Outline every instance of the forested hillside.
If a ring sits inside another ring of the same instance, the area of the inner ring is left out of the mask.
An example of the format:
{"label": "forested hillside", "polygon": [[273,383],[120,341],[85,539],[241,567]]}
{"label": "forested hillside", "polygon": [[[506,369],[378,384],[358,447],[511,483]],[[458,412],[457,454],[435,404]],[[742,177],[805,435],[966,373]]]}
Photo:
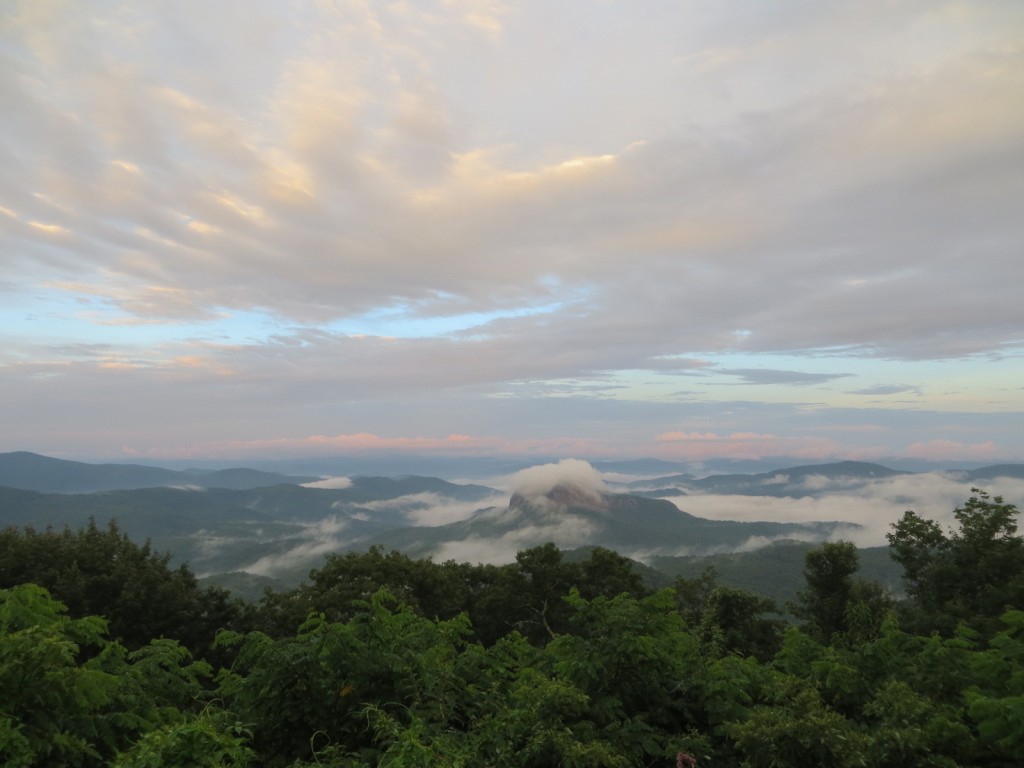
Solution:
{"label": "forested hillside", "polygon": [[[596,544],[628,553],[648,553],[737,549],[749,541],[792,537],[823,541],[850,523],[710,520],[687,514],[668,501],[616,493],[574,496],[558,483],[545,492],[510,502],[508,494],[480,485],[450,483],[437,478],[410,476],[401,478],[357,477],[341,488],[315,488],[286,483],[242,490],[215,488],[201,490],[161,487],[77,494],[47,493],[0,486],[0,526],[79,527],[94,519],[104,523],[113,520],[136,540],[149,540],[204,575],[242,571],[296,583],[329,552],[364,551],[372,546],[440,559],[472,557],[509,562],[517,550],[553,541],[565,549]],[[431,514],[450,515],[454,509],[462,519],[444,525]]]}
{"label": "forested hillside", "polygon": [[508,567],[435,562],[377,550],[333,556],[300,589],[268,594],[255,606],[230,600],[223,591],[200,587],[187,567],[169,568],[168,557],[132,542],[114,526],[61,532],[6,529],[0,536],[0,760],[4,766],[240,766],[350,768],[358,766],[884,766],[1012,766],[1024,750],[1024,544],[1016,529],[1017,508],[979,491],[954,513],[959,526],[950,532],[909,511],[889,533],[893,556],[904,570],[907,599],[896,603],[878,583],[859,575],[857,549],[841,541],[808,550],[794,626],[781,622],[771,601],[747,591],[718,585],[710,573],[652,592],[628,560],[600,547],[571,562],[552,544],[523,551]]}

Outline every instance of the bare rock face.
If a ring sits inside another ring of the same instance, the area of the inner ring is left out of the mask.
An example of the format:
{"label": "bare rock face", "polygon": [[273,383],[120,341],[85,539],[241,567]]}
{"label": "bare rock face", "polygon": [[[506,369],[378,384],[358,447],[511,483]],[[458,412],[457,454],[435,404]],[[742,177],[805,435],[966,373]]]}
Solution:
{"label": "bare rock face", "polygon": [[509,509],[521,508],[536,504],[539,499],[562,507],[584,508],[595,510],[608,510],[608,503],[604,496],[596,491],[578,486],[560,484],[553,487],[547,492],[541,496],[525,496],[519,493],[513,494],[510,500]]}

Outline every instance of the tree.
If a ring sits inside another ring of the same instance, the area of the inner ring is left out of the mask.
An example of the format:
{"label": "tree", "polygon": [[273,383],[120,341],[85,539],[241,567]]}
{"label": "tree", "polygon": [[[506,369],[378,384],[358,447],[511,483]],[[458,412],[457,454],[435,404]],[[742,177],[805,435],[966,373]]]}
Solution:
{"label": "tree", "polygon": [[777,616],[777,608],[773,601],[742,589],[718,585],[711,593],[701,631],[706,636],[713,636],[724,652],[753,657],[762,662],[770,660],[779,649],[785,622]]}
{"label": "tree", "polygon": [[194,661],[186,649],[173,640],[158,640],[132,653],[106,635],[106,621],[96,616],[69,618],[64,607],[39,586],[28,584],[0,591],[0,763],[11,768],[33,768],[37,766],[106,766],[115,754],[126,749],[142,735],[163,727],[172,728],[187,721],[210,673],[208,664]]}
{"label": "tree", "polygon": [[858,558],[855,545],[850,542],[828,542],[806,554],[804,574],[807,589],[798,593],[798,602],[793,612],[808,623],[815,634],[827,644],[835,634],[846,630],[846,610],[853,587],[853,574],[858,570]]}
{"label": "tree", "polygon": [[561,599],[582,580],[578,565],[564,562],[562,552],[551,542],[518,552],[516,558],[518,578],[514,579],[520,597],[517,614],[521,617],[516,628],[530,640],[539,643],[544,643],[567,629],[571,608]]}
{"label": "tree", "polygon": [[203,713],[198,716],[176,722],[148,732],[129,750],[119,755],[113,768],[244,768],[255,754],[248,744],[250,734],[245,728],[219,714]]}
{"label": "tree", "polygon": [[666,589],[638,599],[624,592],[612,598],[600,596],[588,601],[574,589],[564,601],[572,610],[570,633],[560,635],[545,647],[538,666],[549,669],[557,679],[563,680],[585,694],[588,705],[585,716],[597,736],[627,758],[626,765],[649,765],[673,755],[688,745],[680,743],[677,731],[685,721],[688,702],[683,690],[692,681],[700,666],[699,643],[687,630],[670,589]]}
{"label": "tree", "polygon": [[841,634],[848,641],[864,641],[877,632],[886,613],[893,603],[881,586],[875,582],[853,578],[860,566],[856,546],[850,542],[826,542],[806,555],[804,573],[807,589],[798,593],[798,603],[792,607],[795,615],[805,620],[805,628],[826,644]]}
{"label": "tree", "polygon": [[599,596],[612,598],[624,593],[639,599],[651,593],[641,574],[636,570],[634,562],[626,557],[606,548],[598,546],[591,549],[586,559],[579,562],[579,580],[577,586],[582,597],[589,600]]}
{"label": "tree", "polygon": [[66,606],[73,617],[102,616],[107,619],[110,633],[131,649],[140,648],[155,638],[164,637],[178,639],[196,654],[205,654],[218,628],[237,627],[245,621],[245,608],[224,590],[214,587],[202,588],[188,566],[170,567],[170,554],[154,552],[148,543],[137,544],[121,531],[114,520],[104,529],[91,520],[86,528],[37,531],[33,527],[0,529],[0,589],[28,583],[41,585]]}
{"label": "tree", "polygon": [[52,600],[46,591],[34,585],[26,585],[0,592],[0,759],[7,766],[23,766],[76,764],[100,757],[96,716],[113,698],[117,685],[116,677],[103,670],[95,660],[80,665],[76,657],[84,650],[93,653],[104,646],[104,623],[95,617],[70,620],[63,614],[63,606]]}
{"label": "tree", "polygon": [[785,622],[780,618],[774,601],[743,589],[718,585],[715,569],[709,566],[697,579],[677,578],[674,588],[678,609],[690,628],[708,648],[720,653],[752,656],[763,662],[769,660],[779,649]]}
{"label": "tree", "polygon": [[870,738],[851,722],[827,706],[816,689],[805,681],[780,675],[776,681],[770,703],[753,707],[745,721],[727,724],[725,730],[735,742],[737,749],[745,758],[741,765],[753,768],[837,768],[869,765]]}
{"label": "tree", "polygon": [[673,585],[678,609],[689,627],[694,628],[701,624],[705,616],[712,592],[718,587],[716,568],[708,566],[702,573],[700,577],[693,579],[686,578],[681,576],[676,579]]}
{"label": "tree", "polygon": [[907,617],[910,626],[919,631],[937,631],[949,636],[961,621],[989,636],[1000,629],[999,617],[1007,608],[1024,608],[1024,540],[1017,534],[1017,507],[974,487],[972,495],[964,505],[953,510],[960,529],[951,529],[947,535],[936,522],[922,518],[913,511],[906,511],[887,536],[893,558],[903,566],[912,610]]}

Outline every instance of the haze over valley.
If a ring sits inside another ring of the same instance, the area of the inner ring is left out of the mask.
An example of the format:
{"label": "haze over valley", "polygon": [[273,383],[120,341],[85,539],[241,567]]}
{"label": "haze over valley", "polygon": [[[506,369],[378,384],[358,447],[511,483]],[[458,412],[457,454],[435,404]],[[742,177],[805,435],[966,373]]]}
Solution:
{"label": "haze over valley", "polygon": [[[483,483],[451,482],[430,476],[288,475],[252,469],[176,470],[151,466],[71,462],[24,452],[0,454],[0,526],[82,527],[92,520],[104,527],[113,519],[123,532],[172,555],[174,562],[186,563],[200,576],[256,596],[263,585],[295,585],[329,555],[377,547],[418,557],[474,563],[510,563],[523,550],[550,542],[565,550],[603,546],[668,574],[695,570],[698,562],[728,569],[728,562],[706,559],[797,547],[788,557],[793,568],[811,545],[845,539],[865,548],[881,548],[892,525],[907,508],[946,524],[976,484],[1017,503],[1024,501],[1024,464],[924,472],[899,471],[873,463],[845,462],[790,467],[762,473],[700,475],[689,472],[640,476],[621,471],[602,473],[586,460],[570,459],[528,467]],[[880,566],[894,589],[900,588],[892,567]]]}

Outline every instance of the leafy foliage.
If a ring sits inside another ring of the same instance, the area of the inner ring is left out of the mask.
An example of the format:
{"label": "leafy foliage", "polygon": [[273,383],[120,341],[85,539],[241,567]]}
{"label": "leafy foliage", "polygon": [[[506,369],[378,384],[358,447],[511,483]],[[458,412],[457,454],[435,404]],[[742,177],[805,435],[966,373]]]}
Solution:
{"label": "leafy foliage", "polygon": [[[907,561],[912,599],[901,615],[891,609],[882,590],[857,576],[857,551],[842,543],[826,544],[807,556],[801,624],[783,629],[769,600],[717,583],[713,571],[651,594],[626,560],[607,550],[595,550],[583,561],[569,562],[551,545],[522,551],[515,564],[501,568],[429,563],[382,551],[332,558],[306,589],[266,597],[260,630],[228,627],[217,636],[218,672],[174,639],[153,637],[130,647],[108,637],[105,618],[71,615],[40,586],[27,584],[0,591],[0,763],[21,768],[40,766],[343,768],[436,766],[624,768],[681,765],[744,767],[866,766],[995,767],[1017,765],[1024,750],[1024,613],[1014,602],[1016,538],[1010,506],[980,494],[958,511],[961,530],[947,535],[928,521],[907,515],[896,528],[894,554]],[[933,591],[961,568],[961,591],[938,601]],[[1013,608],[992,616],[967,613],[1008,604]],[[949,631],[918,633],[939,626],[956,617],[960,622]],[[1009,568],[999,584],[992,565]]]}
{"label": "leafy foliage", "polygon": [[713,568],[708,568],[699,579],[678,578],[674,586],[678,609],[691,628],[701,639],[709,653],[730,653],[753,656],[762,661],[768,661],[779,649],[784,622],[777,614],[777,608],[774,602],[746,590],[719,585]]}
{"label": "leafy foliage", "polygon": [[0,591],[0,760],[6,766],[104,765],[120,750],[142,734],[180,722],[202,693],[202,679],[209,677],[209,666],[192,660],[190,653],[173,641],[156,641],[131,654],[106,636],[106,622],[98,617],[69,618],[64,607],[39,586],[28,584]]}
{"label": "leafy foliage", "polygon": [[894,605],[879,583],[853,578],[859,567],[858,549],[850,542],[839,541],[826,543],[806,555],[804,572],[807,589],[798,593],[798,602],[793,608],[795,614],[807,622],[806,629],[827,643],[839,636],[854,641],[867,639],[877,631],[886,614]]}
{"label": "leafy foliage", "polygon": [[169,567],[170,554],[153,552],[148,543],[136,544],[113,521],[103,530],[91,519],[87,526],[76,531],[70,529],[37,531],[31,527],[0,529],[0,588],[32,583],[42,586],[67,606],[69,613],[76,617],[100,615],[107,619],[110,633],[130,648],[139,648],[154,638],[166,637],[179,640],[195,653],[204,653],[215,631],[220,627],[241,624],[246,610],[225,591],[217,588],[201,588],[187,566]]}
{"label": "leafy foliage", "polygon": [[205,713],[199,716],[182,720],[148,732],[126,752],[118,756],[114,764],[115,768],[242,768],[256,755],[248,745],[249,733],[242,725],[225,721],[223,717],[212,716]]}
{"label": "leafy foliage", "polygon": [[279,594],[268,590],[261,603],[259,623],[275,636],[287,635],[311,613],[323,613],[328,620],[343,621],[355,615],[376,591],[385,589],[421,616],[449,620],[463,612],[470,618],[475,636],[488,645],[515,629],[536,643],[544,642],[567,627],[570,611],[561,599],[573,586],[585,596],[614,595],[623,592],[639,596],[649,591],[630,560],[602,547],[593,548],[585,558],[570,563],[553,543],[520,551],[515,563],[507,566],[479,565],[449,561],[438,563],[372,547],[366,553],[329,554],[323,567],[311,572],[311,583]]}
{"label": "leafy foliage", "polygon": [[961,621],[989,636],[999,629],[999,618],[1007,608],[1024,606],[1024,539],[1017,535],[1016,507],[975,488],[967,502],[953,512],[960,528],[946,534],[937,523],[908,510],[888,535],[894,559],[903,566],[913,610],[907,616],[907,622],[919,631],[937,630],[949,636]]}

